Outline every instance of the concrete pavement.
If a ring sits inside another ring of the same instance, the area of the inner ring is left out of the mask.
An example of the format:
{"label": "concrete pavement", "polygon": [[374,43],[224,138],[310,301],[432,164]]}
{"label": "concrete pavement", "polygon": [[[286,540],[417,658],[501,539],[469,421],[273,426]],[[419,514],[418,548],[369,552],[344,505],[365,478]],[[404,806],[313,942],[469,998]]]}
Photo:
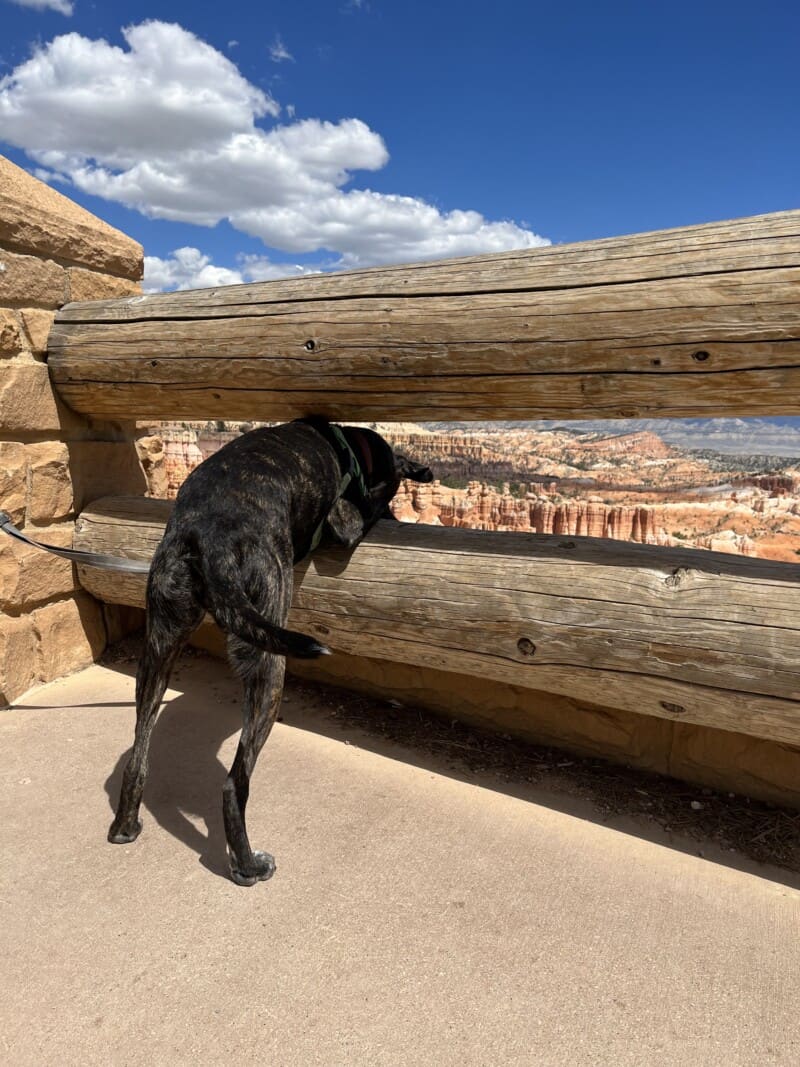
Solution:
{"label": "concrete pavement", "polygon": [[182,661],[155,732],[142,835],[132,846],[111,846],[104,841],[133,725],[131,669],[98,666],[35,691],[0,715],[0,1061],[12,1065],[272,1064],[276,1067],[554,1065],[793,1065],[800,1062],[800,893],[794,876],[765,868],[735,869],[594,821],[586,805],[568,811],[532,786],[524,796],[499,791],[492,782],[332,723],[321,705],[294,689],[256,770],[248,815],[252,842],[277,856],[276,877],[247,890],[226,879],[219,792],[236,742],[238,691],[221,662],[192,657]]}

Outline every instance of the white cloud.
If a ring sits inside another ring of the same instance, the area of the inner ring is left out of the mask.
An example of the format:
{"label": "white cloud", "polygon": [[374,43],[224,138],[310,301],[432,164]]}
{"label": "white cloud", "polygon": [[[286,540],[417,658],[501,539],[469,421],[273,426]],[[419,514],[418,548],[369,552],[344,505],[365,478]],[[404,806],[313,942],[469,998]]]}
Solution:
{"label": "white cloud", "polygon": [[547,244],[544,240],[511,222],[488,222],[476,211],[455,211],[445,213],[418,199],[359,190],[346,192],[336,189],[325,199],[237,212],[230,217],[233,225],[270,245],[299,253],[323,247],[342,254],[338,266],[351,268],[376,264],[462,256]]}
{"label": "white cloud", "polygon": [[168,290],[181,290],[221,286],[289,277],[295,277],[319,272],[312,268],[286,263],[276,263],[264,257],[249,255],[239,257],[241,269],[237,270],[215,266],[208,255],[193,247],[185,247],[174,250],[170,257],[165,259],[153,256],[145,256],[145,268],[143,286],[145,292],[158,292]]}
{"label": "white cloud", "polygon": [[322,266],[311,266],[272,261],[266,257],[253,255],[240,255],[239,260],[242,265],[242,272],[244,280],[250,282],[273,280],[281,278],[296,277],[322,273]]}
{"label": "white cloud", "polygon": [[197,248],[185,247],[174,251],[168,260],[153,256],[145,256],[143,287],[145,292],[156,292],[166,290],[202,288],[235,284],[240,283],[244,280],[240,272],[212,265],[210,257],[202,253]]}
{"label": "white cloud", "polygon": [[294,61],[294,58],[285,45],[280,36],[276,34],[275,38],[269,49],[270,57],[273,62],[279,63],[285,61]]}
{"label": "white cloud", "polygon": [[11,0],[11,2],[21,6],[37,10],[53,10],[66,16],[70,16],[73,14],[74,6],[70,0]]}
{"label": "white cloud", "polygon": [[[281,108],[273,98],[248,82],[229,58],[178,25],[149,21],[123,30],[127,49],[72,33],[56,37],[0,81],[0,136],[23,150],[55,180],[70,182],[83,191],[125,204],[152,217],[212,226],[225,219],[241,231],[260,238],[271,247],[295,253],[326,249],[333,266],[353,266],[496,251],[547,243],[533,232],[512,222],[491,222],[475,211],[442,212],[420,199],[346,187],[355,171],[378,171],[390,158],[381,136],[356,117],[334,122],[308,119],[263,127],[257,123],[277,119]],[[228,269],[196,262],[179,268],[197,277]]]}
{"label": "white cloud", "polygon": [[219,52],[179,26],[153,21],[123,29],[128,51],[102,40],[92,41],[74,32],[57,37],[0,81],[0,135],[58,170],[60,162],[68,172],[91,159],[121,172],[148,158],[178,159],[187,153],[219,147],[235,135],[253,132],[255,118],[280,113],[276,101],[244,79],[234,64]]}

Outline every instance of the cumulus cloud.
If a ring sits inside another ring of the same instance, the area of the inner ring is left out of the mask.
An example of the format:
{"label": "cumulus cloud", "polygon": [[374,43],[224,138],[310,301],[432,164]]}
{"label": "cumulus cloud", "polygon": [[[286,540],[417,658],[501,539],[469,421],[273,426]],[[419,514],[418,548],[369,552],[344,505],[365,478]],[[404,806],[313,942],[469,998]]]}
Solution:
{"label": "cumulus cloud", "polygon": [[274,262],[265,257],[249,255],[239,257],[240,269],[232,269],[214,265],[210,257],[194,247],[183,247],[173,251],[168,258],[145,256],[143,288],[145,292],[205,288],[290,277],[295,277],[319,272],[313,268],[287,263]]}
{"label": "cumulus cloud", "polygon": [[11,0],[11,2],[23,7],[39,10],[53,10],[66,16],[70,16],[73,14],[74,6],[70,0]]}
{"label": "cumulus cloud", "polygon": [[[225,219],[241,231],[260,238],[270,247],[295,253],[326,249],[331,266],[354,266],[505,250],[548,243],[526,228],[509,221],[494,222],[473,211],[443,212],[419,199],[347,187],[355,172],[379,170],[390,158],[382,138],[357,117],[333,122],[313,118],[279,124],[280,105],[268,94],[249,83],[230,59],[180,26],[150,20],[122,31],[127,49],[72,33],[56,37],[0,81],[0,137],[23,149],[52,179],[70,182],[83,191],[122,203],[152,217],[212,226]],[[196,277],[227,269],[200,262],[181,268]]]}
{"label": "cumulus cloud", "polygon": [[175,250],[168,259],[145,255],[143,286],[145,292],[155,292],[167,290],[203,288],[228,285],[240,283],[244,280],[240,272],[213,265],[209,256],[203,254],[199,249],[192,247],[185,247]]}
{"label": "cumulus cloud", "polygon": [[359,190],[344,193],[336,189],[329,197],[308,202],[241,211],[231,216],[231,222],[242,231],[262,239],[267,244],[298,253],[309,252],[322,247],[341,253],[337,266],[352,268],[382,263],[394,263],[477,254],[540,245],[549,243],[511,222],[488,222],[476,211],[456,211],[445,213],[419,199]]}
{"label": "cumulus cloud", "polygon": [[121,172],[150,157],[176,160],[185,154],[220,146],[234,136],[253,132],[256,117],[280,114],[276,101],[249,83],[228,58],[181,27],[159,22],[147,22],[122,30],[129,51],[102,40],[92,41],[76,33],[64,34],[34,51],[33,56],[0,81],[0,135],[53,167],[74,170],[80,163],[92,169],[95,161]]}

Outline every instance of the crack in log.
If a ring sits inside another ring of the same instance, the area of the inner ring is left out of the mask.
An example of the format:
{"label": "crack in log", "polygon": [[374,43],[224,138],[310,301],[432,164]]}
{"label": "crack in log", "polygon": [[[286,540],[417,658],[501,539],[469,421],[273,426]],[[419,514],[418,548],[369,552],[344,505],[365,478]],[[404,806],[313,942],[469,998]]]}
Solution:
{"label": "crack in log", "polygon": [[[466,297],[501,295],[511,295],[523,292],[539,293],[606,288],[614,288],[624,285],[647,285],[696,278],[723,278],[750,271],[759,272],[780,269],[792,269],[800,265],[800,261],[794,259],[789,263],[777,268],[772,264],[761,266],[744,265],[728,269],[722,272],[717,269],[691,271],[679,274],[667,274],[643,279],[634,277],[610,281],[603,280],[555,285],[528,285],[521,287],[466,288],[434,293],[425,290],[354,294],[293,295],[291,300],[262,300],[265,306],[280,302],[312,304],[328,300],[338,302],[356,299],[373,300],[395,299],[400,300],[433,298]],[[82,318],[57,314],[55,321],[87,324],[114,321],[110,319]],[[202,317],[188,316],[176,316],[165,314],[172,321],[203,321]],[[127,323],[152,321],[153,316],[126,317],[120,320]],[[219,306],[238,307],[253,307],[249,301]],[[110,302],[117,306],[125,306],[124,301],[131,298],[124,298]],[[426,265],[421,265],[416,269],[424,270]],[[614,257],[623,262],[626,257]],[[647,256],[633,257],[647,260]],[[151,294],[156,298],[164,294]],[[598,260],[587,260],[589,264]],[[762,236],[753,240],[766,239]],[[63,310],[68,311],[69,303]],[[580,266],[580,260],[575,266]]]}
{"label": "crack in log", "polygon": [[[303,608],[298,605],[297,610],[333,620],[329,632],[332,643],[336,644],[337,638],[343,638],[364,636],[390,642],[394,651],[400,645],[423,648],[429,653],[437,651],[459,653],[466,657],[474,657],[477,650],[443,641],[437,643],[433,650],[427,642],[405,635],[400,635],[395,629],[388,633],[379,627],[371,626],[354,631],[342,627],[343,616],[320,609]],[[676,680],[665,674],[652,673],[652,661],[649,670],[642,671],[618,666],[604,666],[566,660],[539,658],[538,651],[534,659],[521,659],[495,651],[480,649],[480,658],[511,664],[531,670],[548,667],[569,670],[580,670],[650,679],[654,681],[671,682]],[[750,694],[757,696],[780,699],[798,703],[800,713],[800,694],[782,694],[776,698],[776,694],[760,686],[754,686],[750,678],[751,685],[745,690],[731,686],[719,685],[711,686],[706,683],[681,679],[682,683],[718,691]],[[728,660],[732,653],[712,649]],[[306,625],[313,629],[321,624],[314,622]],[[360,621],[369,620],[368,616],[359,616]],[[668,663],[665,668],[674,669],[674,664]]]}
{"label": "crack in log", "polygon": [[[418,384],[418,391],[428,391],[422,387],[426,381],[432,384],[453,379],[479,382],[508,378],[516,382],[557,377],[569,378],[606,379],[618,377],[695,377],[698,373],[684,370],[658,371],[613,369],[600,371],[524,371],[501,374],[494,372],[446,372],[422,375],[409,370],[406,375]],[[138,390],[145,388],[159,388],[198,389],[208,392],[239,393],[254,392],[273,392],[278,395],[289,393],[316,393],[322,385],[299,384],[295,389],[285,384],[272,387],[268,384],[253,386],[236,386],[229,384],[211,384],[207,382],[175,381],[148,378],[146,382],[133,379],[72,377],[59,371],[57,363],[53,368],[53,378],[57,385],[79,387],[84,385],[113,386],[128,385]],[[395,368],[385,374],[348,371],[347,376],[355,384],[335,385],[342,372],[324,384],[326,391],[343,393],[360,392],[357,382],[401,377]],[[760,365],[721,369],[702,372],[704,378],[775,371],[799,371],[800,364],[794,363],[780,366]],[[407,390],[382,389],[382,397],[408,395]],[[434,396],[426,396],[428,402],[439,400]],[[325,374],[317,374],[316,379],[325,379]]]}

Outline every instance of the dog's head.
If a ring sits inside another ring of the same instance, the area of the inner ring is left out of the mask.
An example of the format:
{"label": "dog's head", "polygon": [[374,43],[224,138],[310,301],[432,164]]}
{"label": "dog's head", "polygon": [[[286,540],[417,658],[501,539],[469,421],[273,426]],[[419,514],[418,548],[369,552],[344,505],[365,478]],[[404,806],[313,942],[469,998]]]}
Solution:
{"label": "dog's head", "polygon": [[383,514],[404,478],[425,483],[433,481],[433,473],[430,468],[395,452],[384,438],[376,432],[367,428],[343,426],[341,430],[359,461],[370,500],[375,506],[376,518]]}
{"label": "dog's head", "polygon": [[326,533],[337,543],[353,548],[380,518],[393,518],[388,506],[404,477],[421,482],[433,481],[433,473],[429,468],[395,452],[384,438],[374,431],[359,427],[337,426],[358,462],[364,480],[354,478],[333,505],[326,519]]}

